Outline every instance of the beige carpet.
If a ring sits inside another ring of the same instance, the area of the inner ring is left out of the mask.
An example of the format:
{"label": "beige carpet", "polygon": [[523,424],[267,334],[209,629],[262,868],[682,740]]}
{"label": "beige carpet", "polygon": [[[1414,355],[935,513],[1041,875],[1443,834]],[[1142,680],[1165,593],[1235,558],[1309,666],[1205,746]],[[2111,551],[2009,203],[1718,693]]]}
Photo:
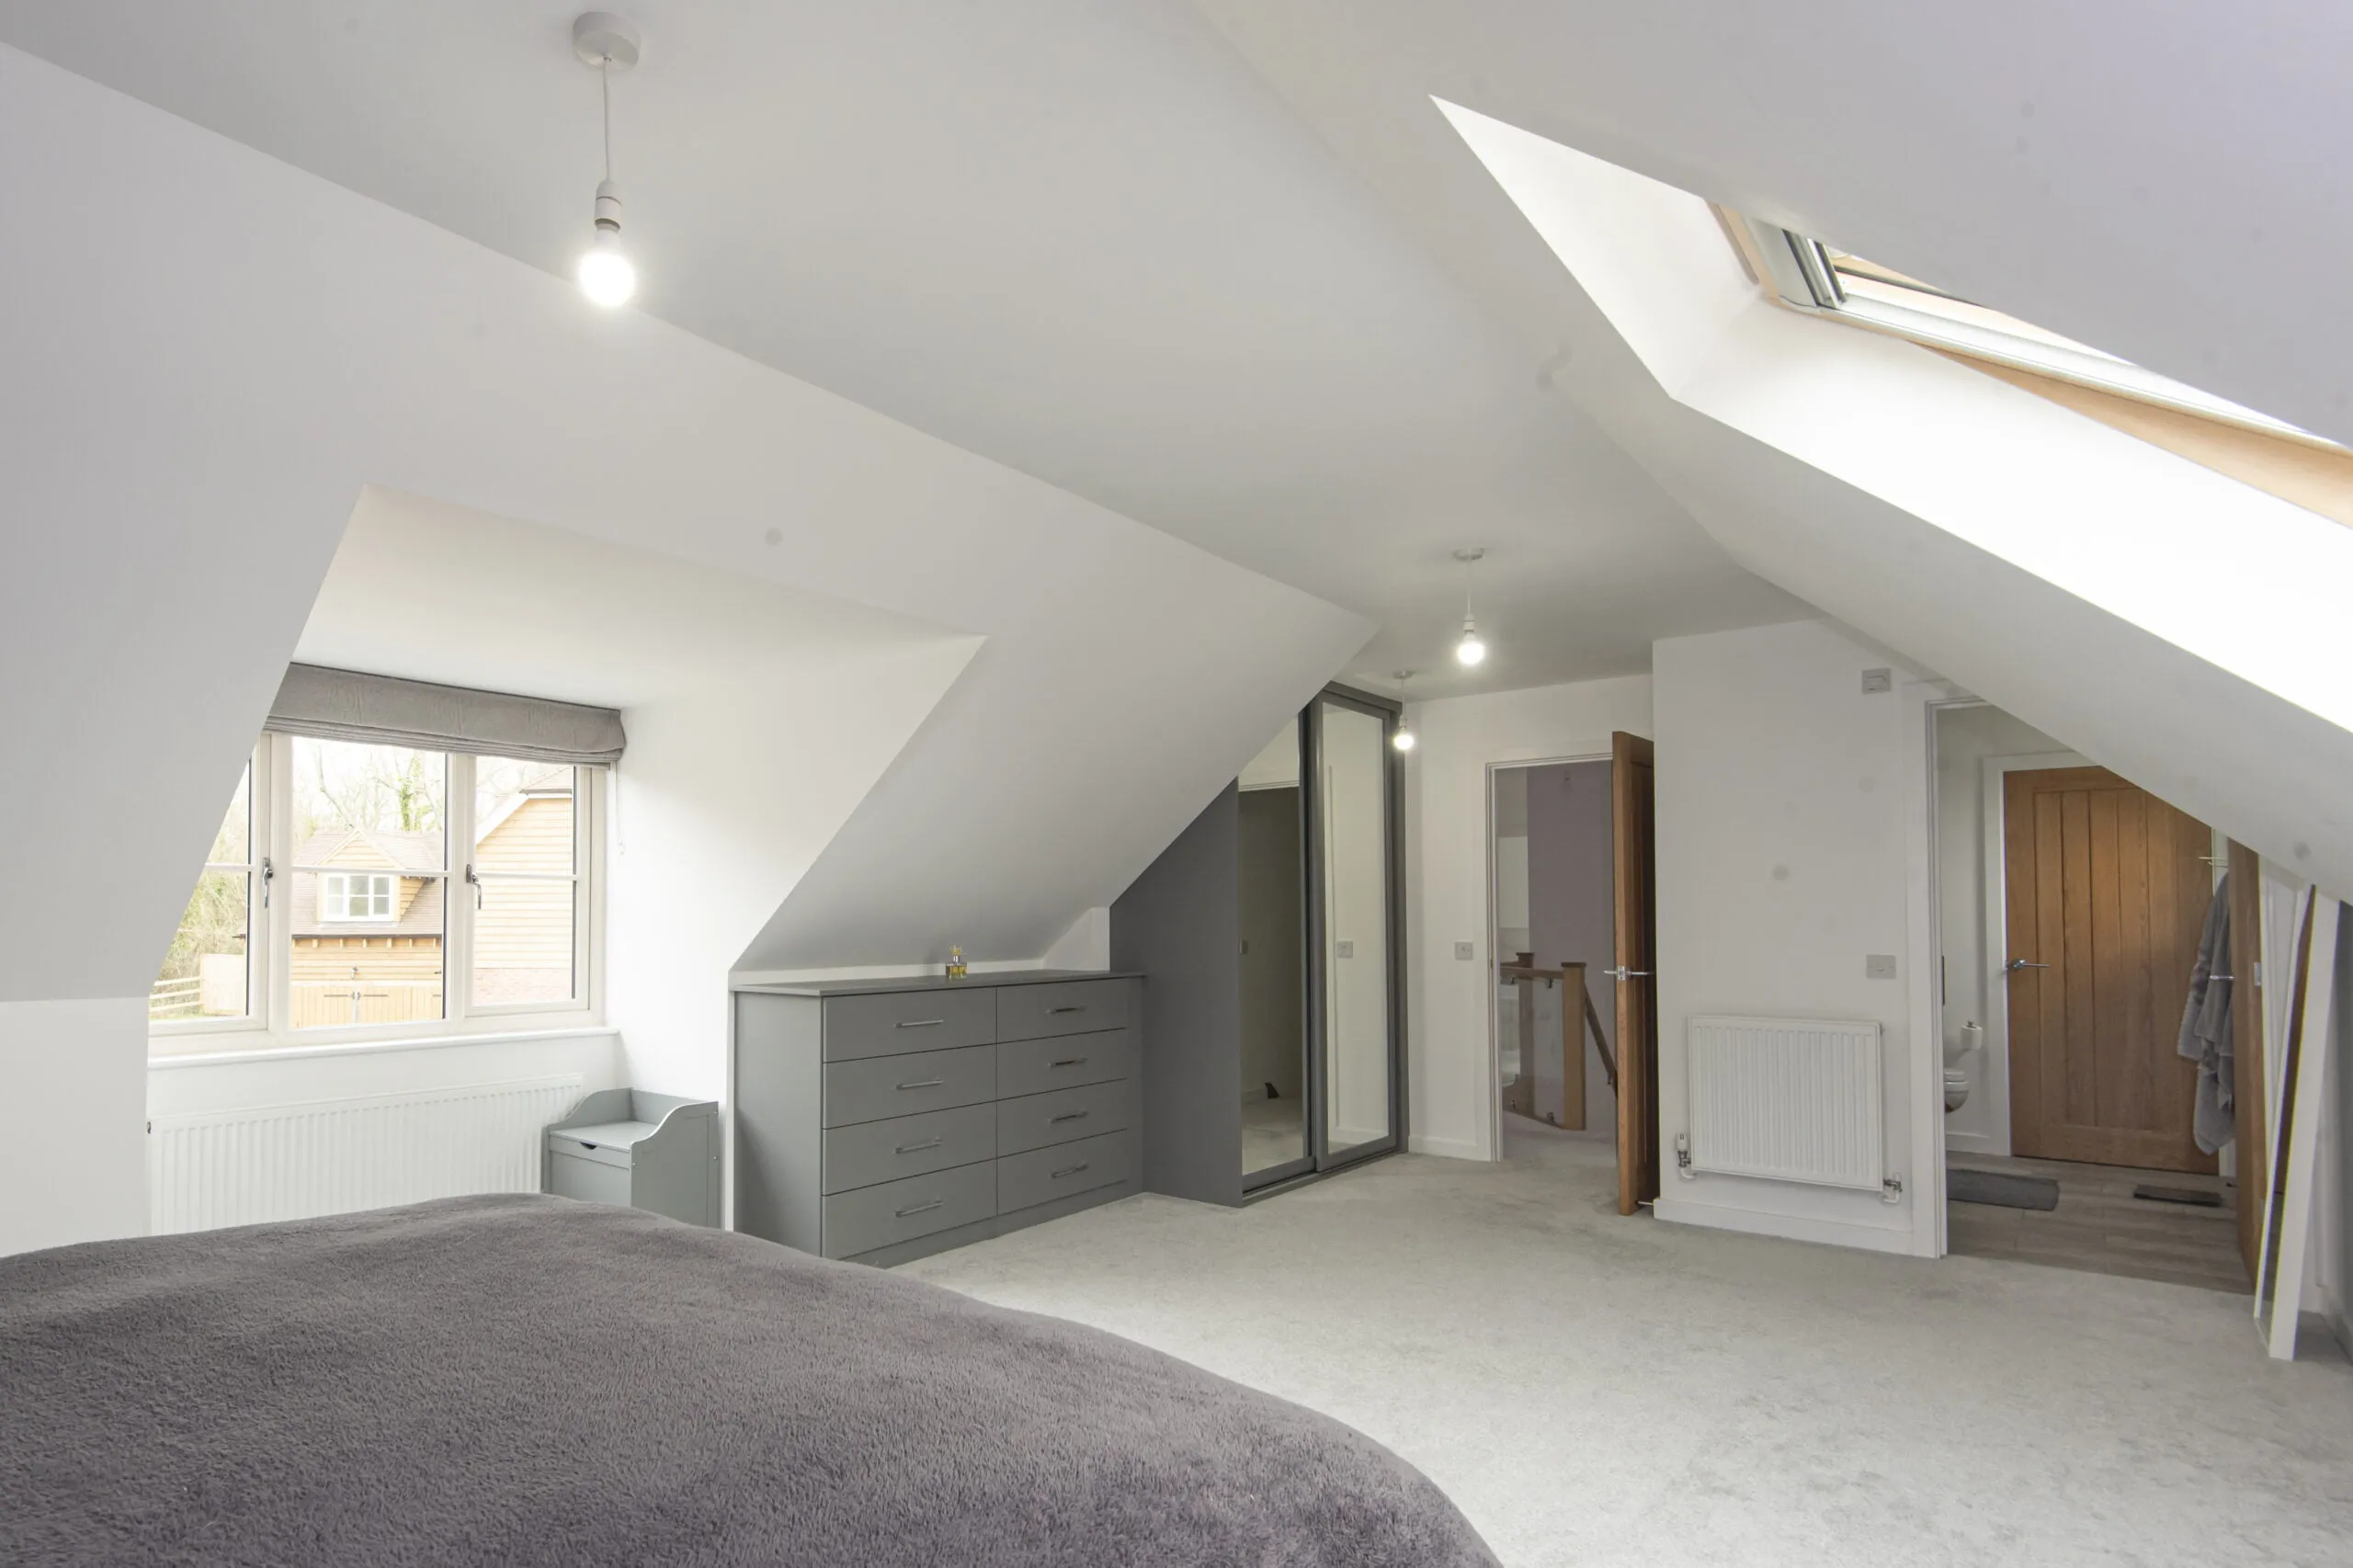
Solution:
{"label": "beige carpet", "polygon": [[2353,1562],[2353,1369],[2339,1360],[2272,1365],[2259,1355],[2243,1296],[1980,1257],[1922,1262],[1616,1217],[1606,1141],[1530,1131],[1495,1165],[1404,1155],[1237,1211],[1146,1196],[908,1266],[906,1271],[995,1301],[1092,1323],[1345,1419],[1399,1450],[1448,1490],[1508,1564],[1838,1564],[2133,1566]]}

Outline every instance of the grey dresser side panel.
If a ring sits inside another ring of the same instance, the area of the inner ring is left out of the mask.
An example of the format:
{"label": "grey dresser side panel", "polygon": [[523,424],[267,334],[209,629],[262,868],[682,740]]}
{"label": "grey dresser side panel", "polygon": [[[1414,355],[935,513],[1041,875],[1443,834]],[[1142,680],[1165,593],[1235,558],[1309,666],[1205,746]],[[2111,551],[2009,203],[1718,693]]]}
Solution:
{"label": "grey dresser side panel", "polygon": [[820,1002],[811,998],[737,994],[735,1086],[735,1226],[739,1231],[813,1253],[820,1249],[821,1152],[816,1131],[822,1112],[822,1054]]}
{"label": "grey dresser side panel", "polygon": [[1142,1179],[1143,1189],[1236,1207],[1241,1203],[1239,790],[1229,785],[1113,904],[1111,915],[1112,966],[1144,972],[1142,1012]]}

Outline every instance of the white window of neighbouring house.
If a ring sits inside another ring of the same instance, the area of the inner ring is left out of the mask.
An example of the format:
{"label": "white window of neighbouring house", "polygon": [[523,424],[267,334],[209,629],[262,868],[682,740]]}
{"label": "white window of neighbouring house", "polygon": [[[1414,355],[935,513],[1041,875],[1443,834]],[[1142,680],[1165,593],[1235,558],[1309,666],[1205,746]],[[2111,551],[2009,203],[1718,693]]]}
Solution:
{"label": "white window of neighbouring house", "polygon": [[592,1006],[591,942],[597,895],[591,821],[604,768],[319,736],[266,733],[243,775],[152,993],[150,1030],[158,1052],[231,1050],[514,1027],[519,1015],[575,1013]]}

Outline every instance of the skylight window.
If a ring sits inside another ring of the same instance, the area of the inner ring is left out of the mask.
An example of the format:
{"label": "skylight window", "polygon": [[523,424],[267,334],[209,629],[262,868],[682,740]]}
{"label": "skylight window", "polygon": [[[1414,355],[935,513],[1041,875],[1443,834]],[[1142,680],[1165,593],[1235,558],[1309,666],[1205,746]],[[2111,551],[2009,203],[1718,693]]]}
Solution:
{"label": "skylight window", "polygon": [[2143,367],[1810,237],[1726,212],[1726,225],[1749,268],[1790,308],[1833,316],[1958,354],[2004,364],[2313,445],[2336,445],[2298,427],[2146,369]]}

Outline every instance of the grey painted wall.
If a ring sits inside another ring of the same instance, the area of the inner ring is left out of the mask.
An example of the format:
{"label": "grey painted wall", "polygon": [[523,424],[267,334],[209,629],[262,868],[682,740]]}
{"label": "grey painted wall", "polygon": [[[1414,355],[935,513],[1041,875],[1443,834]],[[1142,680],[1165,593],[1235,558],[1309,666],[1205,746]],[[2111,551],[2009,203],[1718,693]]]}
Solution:
{"label": "grey painted wall", "polygon": [[1299,790],[1295,787],[1250,790],[1239,793],[1238,886],[1240,940],[1240,1096],[1257,1096],[1270,1083],[1285,1099],[1303,1097],[1304,1008],[1302,864]]}
{"label": "grey painted wall", "polygon": [[1234,1206],[1241,1201],[1239,795],[1229,784],[1111,905],[1111,966],[1145,974],[1143,1182],[1147,1190]]}
{"label": "grey painted wall", "polygon": [[[1525,769],[1530,941],[1540,968],[1581,961],[1587,965],[1587,983],[1613,1051],[1615,1025],[1613,983],[1599,972],[1613,962],[1614,921],[1609,762],[1597,761]],[[1586,1128],[1599,1130],[1615,1126],[1615,1100],[1599,1056],[1588,1040],[1585,1051]],[[1540,1068],[1538,1108],[1560,1105],[1556,1075],[1549,1086]]]}

